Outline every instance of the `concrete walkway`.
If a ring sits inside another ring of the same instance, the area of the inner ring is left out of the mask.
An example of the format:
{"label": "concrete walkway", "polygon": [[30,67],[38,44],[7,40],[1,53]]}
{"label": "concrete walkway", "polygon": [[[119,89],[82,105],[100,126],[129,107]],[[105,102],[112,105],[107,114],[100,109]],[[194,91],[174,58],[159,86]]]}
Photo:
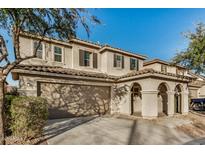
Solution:
{"label": "concrete walkway", "polygon": [[[94,117],[81,117],[77,118],[65,119],[54,120],[50,120],[45,128],[45,133],[47,140],[48,144],[77,144],[88,145],[95,144],[99,145],[118,144],[124,145],[129,144],[184,144],[194,139],[192,137],[179,131],[174,128],[178,123],[175,119],[174,122],[169,121],[169,125],[166,126],[167,121],[165,118],[164,123],[162,120],[158,122],[154,121],[140,119],[136,120],[131,120],[118,118]],[[186,121],[180,121],[180,124],[189,123]]]}

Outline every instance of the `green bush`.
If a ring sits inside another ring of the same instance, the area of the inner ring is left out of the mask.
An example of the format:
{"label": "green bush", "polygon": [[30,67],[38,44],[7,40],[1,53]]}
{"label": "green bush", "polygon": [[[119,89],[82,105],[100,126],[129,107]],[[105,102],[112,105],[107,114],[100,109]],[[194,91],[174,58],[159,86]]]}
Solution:
{"label": "green bush", "polygon": [[10,130],[11,124],[11,115],[10,108],[12,100],[16,97],[18,97],[14,95],[10,95],[6,94],[5,97],[4,109],[5,113],[5,133],[7,136],[11,135],[11,128]]}
{"label": "green bush", "polygon": [[15,136],[22,137],[20,138],[26,139],[30,139],[34,138],[39,137],[41,136],[43,132],[43,128],[45,124],[47,119],[48,113],[47,103],[46,100],[40,97],[33,97],[19,96],[21,97],[16,97],[16,98],[12,100],[11,107],[10,112],[11,110],[11,126],[12,134]]}

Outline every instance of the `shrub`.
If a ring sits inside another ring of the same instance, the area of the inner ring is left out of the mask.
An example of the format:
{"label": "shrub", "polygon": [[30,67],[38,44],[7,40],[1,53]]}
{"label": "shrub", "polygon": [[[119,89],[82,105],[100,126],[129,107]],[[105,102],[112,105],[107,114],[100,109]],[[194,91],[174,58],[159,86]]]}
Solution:
{"label": "shrub", "polygon": [[18,97],[14,95],[10,95],[6,94],[5,97],[4,109],[5,113],[5,133],[7,136],[11,135],[11,128],[10,130],[11,124],[11,115],[10,108],[12,100],[16,97]]}
{"label": "shrub", "polygon": [[21,97],[16,97],[16,98],[12,100],[11,107],[10,112],[11,110],[11,126],[12,134],[15,136],[22,137],[20,138],[26,139],[30,139],[34,138],[39,137],[41,136],[43,132],[43,128],[46,122],[48,114],[47,104],[46,100],[40,97],[33,97],[19,96]]}

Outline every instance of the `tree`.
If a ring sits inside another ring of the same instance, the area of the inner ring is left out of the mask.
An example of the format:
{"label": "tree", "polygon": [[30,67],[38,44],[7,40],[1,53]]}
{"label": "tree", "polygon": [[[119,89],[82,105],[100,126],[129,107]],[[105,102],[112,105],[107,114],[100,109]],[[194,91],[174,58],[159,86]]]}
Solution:
{"label": "tree", "polygon": [[[64,8],[60,9],[51,9],[49,8],[45,9],[35,8],[33,9],[0,9],[0,27],[7,31],[11,35],[12,33],[13,39],[13,52],[15,60],[11,62],[8,58],[8,54],[11,54],[11,51],[7,51],[6,44],[4,40],[3,36],[0,35],[0,144],[5,144],[4,129],[4,86],[5,81],[7,76],[12,69],[17,65],[23,61],[32,58],[36,57],[37,51],[44,37],[48,37],[60,39],[64,40],[68,40],[76,36],[76,30],[80,24],[83,26],[89,36],[90,33],[89,22],[96,24],[101,24],[97,17],[92,15],[85,9],[68,9]],[[20,50],[20,43],[19,45],[20,34],[25,31],[36,34],[40,36],[36,47],[33,55],[25,57],[21,57]]]}
{"label": "tree", "polygon": [[186,50],[179,53],[172,59],[173,63],[182,65],[198,74],[203,73],[205,73],[205,25],[202,23],[198,23],[195,32],[189,32],[185,34],[185,37],[189,40],[189,44]]}

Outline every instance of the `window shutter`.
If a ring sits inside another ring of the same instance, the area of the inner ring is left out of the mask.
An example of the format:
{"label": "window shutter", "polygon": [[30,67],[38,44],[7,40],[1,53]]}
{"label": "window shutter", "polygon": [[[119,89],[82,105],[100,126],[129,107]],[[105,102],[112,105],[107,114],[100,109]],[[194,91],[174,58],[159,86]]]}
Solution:
{"label": "window shutter", "polygon": [[122,68],[124,68],[124,56],[122,56]]}
{"label": "window shutter", "polygon": [[97,68],[98,67],[97,64],[97,53],[93,53],[93,68]]}
{"label": "window shutter", "polygon": [[132,59],[130,57],[130,70],[132,70]]}
{"label": "window shutter", "polygon": [[117,67],[117,57],[115,53],[114,56],[113,62],[114,62],[113,66],[116,67]]}
{"label": "window shutter", "polygon": [[84,51],[83,50],[79,50],[79,64],[80,66],[84,66]]}
{"label": "window shutter", "polygon": [[139,61],[140,60],[136,59],[136,69],[138,72],[139,68]]}

